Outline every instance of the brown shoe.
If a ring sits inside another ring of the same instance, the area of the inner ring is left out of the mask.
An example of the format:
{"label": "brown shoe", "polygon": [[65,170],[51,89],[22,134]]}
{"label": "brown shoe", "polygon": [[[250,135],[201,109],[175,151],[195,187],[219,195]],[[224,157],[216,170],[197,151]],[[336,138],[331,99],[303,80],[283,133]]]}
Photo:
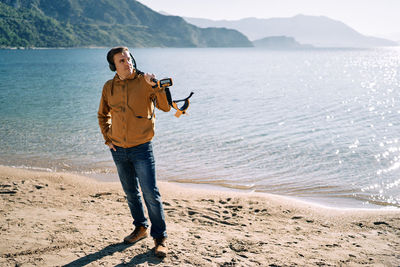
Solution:
{"label": "brown shoe", "polygon": [[167,253],[168,253],[168,249],[166,245],[166,237],[162,237],[160,238],[156,238],[154,239],[155,245],[154,252],[157,257],[166,257]]}
{"label": "brown shoe", "polygon": [[146,238],[148,236],[147,232],[147,228],[143,226],[137,226],[133,232],[129,235],[124,238],[124,243],[131,244],[135,243],[142,239]]}

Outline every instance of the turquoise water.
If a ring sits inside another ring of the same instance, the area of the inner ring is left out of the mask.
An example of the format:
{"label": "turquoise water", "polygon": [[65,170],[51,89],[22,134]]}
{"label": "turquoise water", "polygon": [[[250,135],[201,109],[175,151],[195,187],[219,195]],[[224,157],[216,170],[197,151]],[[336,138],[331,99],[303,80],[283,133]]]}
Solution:
{"label": "turquoise water", "polygon": [[[175,85],[171,88],[174,98],[179,99],[194,91],[188,115],[177,119],[170,113],[157,112],[156,136],[154,142],[159,180],[164,180],[216,185],[243,190],[264,192],[333,202],[345,199],[381,205],[400,206],[400,48],[388,48],[359,50],[353,49],[340,49],[289,51],[272,51],[254,48],[186,49],[135,49],[134,54],[139,67],[142,71],[155,73],[158,78],[172,77]],[[103,84],[114,75],[109,70],[105,59],[106,49],[67,49],[63,50],[0,50],[0,164],[54,171],[73,171],[112,180],[116,179],[115,169],[110,155],[101,137],[97,122],[97,110]]]}

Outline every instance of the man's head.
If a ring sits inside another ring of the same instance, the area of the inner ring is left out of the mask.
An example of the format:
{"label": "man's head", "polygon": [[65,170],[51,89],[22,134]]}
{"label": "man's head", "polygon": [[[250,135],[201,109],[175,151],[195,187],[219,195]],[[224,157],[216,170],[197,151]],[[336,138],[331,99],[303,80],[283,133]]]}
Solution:
{"label": "man's head", "polygon": [[107,54],[107,59],[111,71],[116,71],[119,76],[124,78],[128,76],[133,73],[133,68],[134,70],[132,59],[128,48],[126,47],[115,47],[110,50]]}

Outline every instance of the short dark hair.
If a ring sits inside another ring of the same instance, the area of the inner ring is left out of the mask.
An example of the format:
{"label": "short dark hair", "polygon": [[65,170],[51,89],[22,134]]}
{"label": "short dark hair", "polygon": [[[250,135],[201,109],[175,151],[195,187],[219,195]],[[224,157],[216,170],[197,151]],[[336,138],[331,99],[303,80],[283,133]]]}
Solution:
{"label": "short dark hair", "polygon": [[116,71],[116,68],[114,60],[114,55],[119,53],[123,53],[125,51],[129,51],[128,47],[122,46],[117,46],[119,47],[115,47],[110,50],[109,51],[107,54],[107,60],[109,64],[109,67],[111,71]]}

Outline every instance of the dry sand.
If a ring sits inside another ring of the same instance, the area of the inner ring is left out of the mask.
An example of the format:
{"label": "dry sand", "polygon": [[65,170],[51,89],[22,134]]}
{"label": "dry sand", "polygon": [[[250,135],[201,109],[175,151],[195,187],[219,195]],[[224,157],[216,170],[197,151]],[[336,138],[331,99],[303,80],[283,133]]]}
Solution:
{"label": "dry sand", "polygon": [[170,266],[400,266],[400,210],[342,210],[322,207],[277,196],[245,193],[193,189],[170,183],[159,182],[165,209],[169,238],[170,252],[166,258],[160,259],[153,255],[153,241],[150,237],[132,245],[121,244],[122,238],[132,230],[132,221],[120,183],[105,183],[70,174],[36,172],[0,166],[0,205],[1,222],[0,266]]}

